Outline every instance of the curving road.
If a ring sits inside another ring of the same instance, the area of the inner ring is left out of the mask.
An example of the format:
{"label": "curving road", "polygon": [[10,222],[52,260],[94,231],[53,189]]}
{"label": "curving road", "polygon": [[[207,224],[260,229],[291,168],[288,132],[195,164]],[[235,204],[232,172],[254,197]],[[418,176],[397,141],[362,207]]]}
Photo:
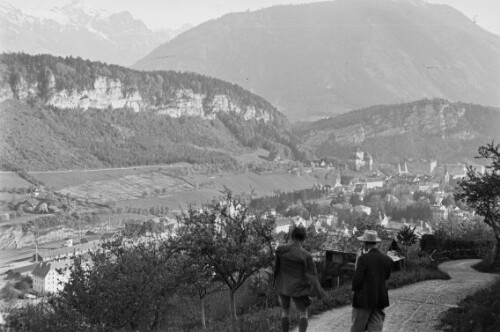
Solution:
{"label": "curving road", "polygon": [[[481,273],[471,268],[480,260],[459,260],[442,263],[439,268],[450,275],[451,280],[433,280],[421,282],[389,291],[390,306],[385,310],[386,316],[384,327],[384,332],[388,332],[439,331],[436,326],[439,321],[438,316],[449,308],[454,307],[460,300],[491,283],[498,275]],[[351,322],[351,306],[346,306],[334,309],[313,317],[310,319],[308,331],[315,332],[342,332],[349,331]]]}

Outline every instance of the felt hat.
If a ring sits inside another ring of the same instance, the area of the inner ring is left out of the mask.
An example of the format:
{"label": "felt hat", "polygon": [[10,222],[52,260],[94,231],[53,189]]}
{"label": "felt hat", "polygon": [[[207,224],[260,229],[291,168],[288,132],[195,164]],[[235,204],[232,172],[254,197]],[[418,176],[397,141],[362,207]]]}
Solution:
{"label": "felt hat", "polygon": [[378,236],[377,232],[374,230],[365,230],[363,235],[362,236],[357,238],[359,241],[368,242],[378,242],[382,241]]}

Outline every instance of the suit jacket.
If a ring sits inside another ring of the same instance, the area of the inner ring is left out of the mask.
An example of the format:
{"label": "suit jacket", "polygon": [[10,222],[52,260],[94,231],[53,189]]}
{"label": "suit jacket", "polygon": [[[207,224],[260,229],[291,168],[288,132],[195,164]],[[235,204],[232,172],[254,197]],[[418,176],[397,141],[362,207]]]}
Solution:
{"label": "suit jacket", "polygon": [[378,249],[374,248],[367,253],[360,256],[358,262],[354,277],[352,281],[352,288],[354,292],[353,301],[353,307],[359,308],[378,309],[382,309],[389,306],[388,292],[386,282],[390,275],[392,264],[392,260]]}
{"label": "suit jacket", "polygon": [[274,272],[274,289],[280,294],[294,297],[303,296],[323,296],[323,291],[317,278],[317,272],[311,254],[306,251],[299,243],[291,243],[290,244],[282,245],[277,248]]}

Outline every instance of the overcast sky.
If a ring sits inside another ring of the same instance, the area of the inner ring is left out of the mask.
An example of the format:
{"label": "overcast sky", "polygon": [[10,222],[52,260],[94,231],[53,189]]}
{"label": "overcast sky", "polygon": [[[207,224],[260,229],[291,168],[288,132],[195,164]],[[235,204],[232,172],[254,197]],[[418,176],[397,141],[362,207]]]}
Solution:
{"label": "overcast sky", "polygon": [[[227,13],[259,9],[281,4],[292,4],[318,2],[318,0],[83,0],[85,4],[92,8],[103,9],[113,12],[127,10],[136,18],[143,20],[152,29],[166,28],[178,28],[186,23],[197,25],[205,21],[219,17]],[[500,0],[425,0],[431,3],[447,4],[459,10],[483,28],[500,36]],[[3,0],[23,10],[34,11],[37,7],[46,9],[56,6],[61,6],[72,1],[70,0]]]}

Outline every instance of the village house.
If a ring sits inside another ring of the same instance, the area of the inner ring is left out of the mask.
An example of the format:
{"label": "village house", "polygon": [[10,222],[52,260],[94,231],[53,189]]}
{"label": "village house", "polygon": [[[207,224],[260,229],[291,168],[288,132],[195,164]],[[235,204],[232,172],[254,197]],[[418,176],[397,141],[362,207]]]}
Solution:
{"label": "village house", "polygon": [[38,259],[43,262],[47,262],[62,259],[69,258],[76,255],[81,255],[94,250],[101,241],[97,240],[96,241],[92,241],[75,245],[68,247],[64,247],[56,249],[43,251],[38,251]]}
{"label": "village house", "polygon": [[370,189],[381,188],[384,186],[384,181],[381,179],[368,179],[370,180],[366,180],[366,189]]}
{"label": "village house", "polygon": [[449,212],[448,208],[444,206],[440,205],[441,206],[435,205],[433,205],[430,207],[432,215],[432,219],[435,221],[439,221],[442,220],[447,219]]}
{"label": "village house", "polygon": [[353,194],[358,195],[358,197],[362,200],[364,197],[366,193],[366,185],[363,183],[356,183],[354,187]]}
{"label": "village house", "polygon": [[402,162],[398,163],[398,173],[401,174],[407,173],[419,175],[431,175],[435,174],[435,172],[437,165],[437,160],[432,160],[430,161],[414,161]]}
{"label": "village house", "polygon": [[353,153],[352,157],[349,161],[349,162],[354,170],[359,171],[362,169],[365,169],[369,171],[372,171],[373,163],[373,158],[368,152],[362,151],[358,146],[355,151]]}
{"label": "village house", "polygon": [[32,272],[37,265],[37,263],[32,263],[34,264],[30,264],[11,269],[6,272],[7,275],[7,279],[14,279],[19,278],[25,276],[30,276]]}
{"label": "village house", "polygon": [[363,205],[359,205],[354,207],[353,206],[353,211],[355,211],[369,215],[371,215],[371,211],[372,211],[371,207],[370,207]]}
{"label": "village house", "polygon": [[33,282],[33,290],[39,294],[54,293],[58,292],[64,288],[64,284],[68,282],[70,273],[70,272],[68,267],[70,263],[69,259],[64,261],[54,262],[44,262],[40,263],[34,268],[32,272]]}
{"label": "village house", "polygon": [[288,218],[281,216],[277,216],[275,220],[275,231],[277,234],[282,233],[288,233],[291,225],[293,224],[293,221],[289,218]]}

